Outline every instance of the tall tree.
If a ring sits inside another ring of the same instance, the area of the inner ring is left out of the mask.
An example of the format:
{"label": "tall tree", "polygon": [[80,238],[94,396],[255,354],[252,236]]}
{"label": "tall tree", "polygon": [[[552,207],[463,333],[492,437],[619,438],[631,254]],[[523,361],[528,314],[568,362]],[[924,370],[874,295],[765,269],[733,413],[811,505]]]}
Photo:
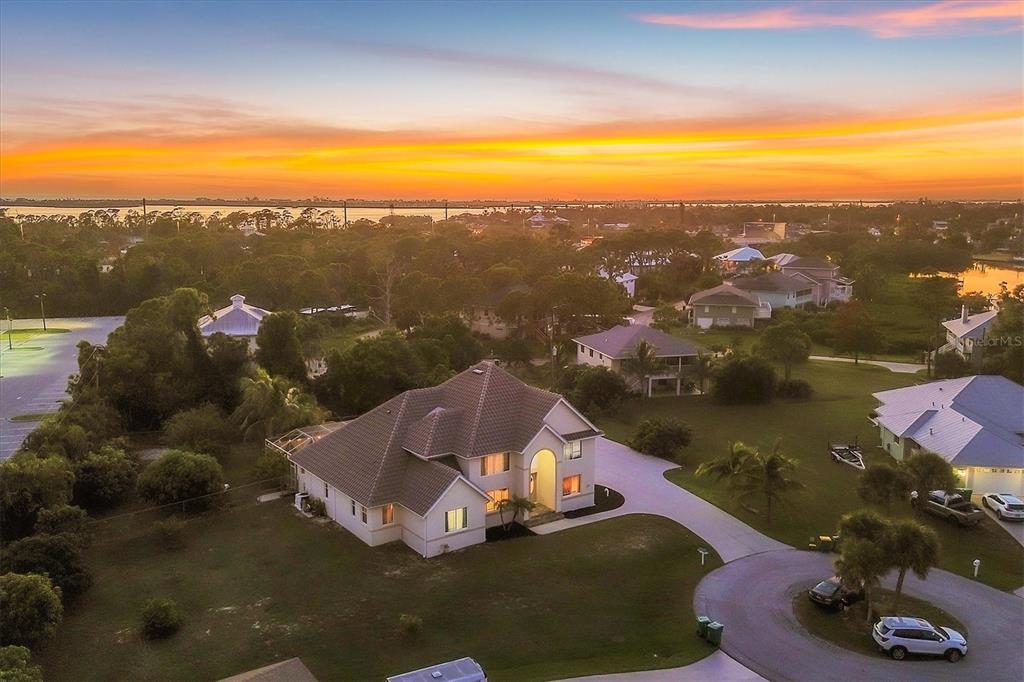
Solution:
{"label": "tall tree", "polygon": [[904,468],[910,479],[913,490],[917,493],[918,499],[923,501],[930,490],[948,490],[957,487],[958,479],[950,464],[940,455],[926,451],[919,451],[904,460]]}
{"label": "tall tree", "polygon": [[887,541],[889,559],[898,571],[893,609],[898,613],[905,578],[908,571],[912,571],[919,579],[925,579],[930,569],[938,563],[940,551],[939,541],[935,531],[913,520],[904,519],[892,522]]}
{"label": "tall tree", "polygon": [[287,311],[268,315],[261,322],[256,339],[257,347],[255,358],[258,364],[272,375],[279,375],[296,382],[305,382],[307,375],[307,370],[298,333],[299,320],[295,312]]}
{"label": "tall tree", "polygon": [[326,412],[319,407],[314,397],[301,391],[284,377],[271,377],[264,369],[259,369],[254,377],[242,379],[242,400],[232,416],[247,441],[284,433],[292,429],[317,423],[326,419]]}
{"label": "tall tree", "polygon": [[881,338],[875,322],[864,305],[859,300],[853,300],[841,305],[837,311],[834,327],[834,351],[838,354],[853,353],[855,364],[859,364],[859,355],[879,351],[881,344]]}
{"label": "tall tree", "polygon": [[867,611],[867,622],[872,623],[874,589],[891,566],[884,547],[878,543],[857,538],[848,540],[843,539],[840,556],[835,563],[836,573],[845,584],[863,586]]}
{"label": "tall tree", "polygon": [[766,454],[759,451],[752,457],[747,458],[742,473],[737,482],[736,489],[741,497],[748,497],[759,494],[764,498],[766,506],[766,521],[770,524],[774,506],[789,496],[806,488],[804,484],[795,479],[794,475],[798,467],[798,461],[781,453],[782,442],[780,438],[774,443],[771,451]]}
{"label": "tall tree", "polygon": [[881,506],[888,511],[894,502],[901,500],[905,501],[911,488],[911,481],[906,471],[887,464],[881,464],[867,467],[866,471],[860,476],[857,485],[857,494],[867,503]]}
{"label": "tall tree", "polygon": [[793,322],[788,321],[767,327],[761,334],[756,349],[757,354],[771,361],[782,365],[784,372],[784,380],[790,381],[792,367],[796,364],[805,362],[809,356],[812,344],[810,337],[800,329],[798,325]]}

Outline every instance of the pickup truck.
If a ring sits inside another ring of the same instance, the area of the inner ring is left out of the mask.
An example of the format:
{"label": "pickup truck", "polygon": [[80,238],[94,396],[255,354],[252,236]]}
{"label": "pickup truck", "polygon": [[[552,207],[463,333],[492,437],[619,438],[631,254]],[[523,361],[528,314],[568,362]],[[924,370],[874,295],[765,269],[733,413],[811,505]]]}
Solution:
{"label": "pickup truck", "polygon": [[980,522],[985,515],[982,509],[965,499],[962,495],[939,490],[929,492],[923,508],[928,512],[965,526],[974,525]]}

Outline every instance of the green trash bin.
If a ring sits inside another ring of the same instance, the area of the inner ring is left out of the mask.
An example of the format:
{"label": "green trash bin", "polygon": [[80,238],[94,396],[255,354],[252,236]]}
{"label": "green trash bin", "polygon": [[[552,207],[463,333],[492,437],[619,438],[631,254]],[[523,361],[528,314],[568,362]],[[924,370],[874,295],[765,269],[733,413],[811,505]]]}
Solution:
{"label": "green trash bin", "polygon": [[707,632],[707,639],[709,643],[716,646],[720,646],[724,629],[724,625],[717,622],[713,622],[708,625]]}
{"label": "green trash bin", "polygon": [[702,638],[706,638],[709,624],[712,622],[710,618],[702,615],[697,617],[697,635]]}

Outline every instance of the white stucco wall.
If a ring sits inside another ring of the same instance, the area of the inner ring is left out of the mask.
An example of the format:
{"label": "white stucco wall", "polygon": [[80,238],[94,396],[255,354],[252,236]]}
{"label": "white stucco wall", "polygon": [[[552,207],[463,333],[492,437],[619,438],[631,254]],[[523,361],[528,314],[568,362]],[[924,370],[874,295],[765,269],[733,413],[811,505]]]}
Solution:
{"label": "white stucco wall", "polygon": [[[433,556],[462,548],[485,541],[485,500],[464,481],[460,479],[441,497],[425,518],[425,556]],[[466,506],[468,515],[468,527],[464,530],[446,533],[444,528],[446,511]]]}

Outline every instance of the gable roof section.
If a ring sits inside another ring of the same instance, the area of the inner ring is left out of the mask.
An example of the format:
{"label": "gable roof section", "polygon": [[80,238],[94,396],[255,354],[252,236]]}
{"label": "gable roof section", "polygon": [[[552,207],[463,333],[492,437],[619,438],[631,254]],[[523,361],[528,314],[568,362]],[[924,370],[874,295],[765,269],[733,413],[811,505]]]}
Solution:
{"label": "gable roof section", "polygon": [[245,297],[239,294],[234,294],[231,298],[232,304],[199,319],[197,324],[200,332],[203,336],[209,336],[215,333],[224,333],[230,336],[256,336],[263,317],[270,314],[269,311],[244,303]]}
{"label": "gable roof section", "polygon": [[788,259],[784,264],[780,264],[784,272],[787,269],[826,269],[831,270],[837,268],[838,266],[829,261],[819,257],[808,257],[798,256],[792,259]]}
{"label": "gable roof section", "polygon": [[743,277],[734,279],[731,283],[734,287],[747,291],[780,292],[794,292],[809,289],[809,283],[804,278],[777,272],[772,272],[753,277]]}
{"label": "gable roof section", "polygon": [[748,246],[737,248],[714,256],[714,260],[737,262],[747,262],[757,260],[765,260],[763,254],[758,250]]}
{"label": "gable roof section", "polygon": [[897,435],[910,438],[924,448],[939,454],[956,466],[982,466],[1024,468],[1024,387],[1000,376],[970,376],[875,393],[874,397],[882,403],[876,410],[880,424]]}
{"label": "gable roof section", "polygon": [[644,325],[620,325],[597,333],[573,339],[577,343],[593,349],[613,359],[624,359],[632,356],[638,343],[643,340],[654,346],[658,357],[696,356],[699,352],[696,347],[676,337]]}
{"label": "gable roof section", "polygon": [[982,338],[998,315],[998,310],[990,310],[968,316],[966,324],[961,317],[943,322],[943,327],[959,338],[971,338],[973,339]]}
{"label": "gable roof section", "polygon": [[473,458],[499,452],[520,451],[545,424],[545,417],[562,397],[525,384],[490,362],[481,362],[438,386],[407,391],[348,423],[344,427],[292,454],[290,459],[367,507],[396,502],[414,511],[427,509],[462,473],[452,457]]}
{"label": "gable roof section", "polygon": [[760,301],[756,296],[729,284],[723,284],[716,287],[695,293],[689,298],[689,306],[699,303],[705,305],[721,305],[755,307],[760,307]]}

